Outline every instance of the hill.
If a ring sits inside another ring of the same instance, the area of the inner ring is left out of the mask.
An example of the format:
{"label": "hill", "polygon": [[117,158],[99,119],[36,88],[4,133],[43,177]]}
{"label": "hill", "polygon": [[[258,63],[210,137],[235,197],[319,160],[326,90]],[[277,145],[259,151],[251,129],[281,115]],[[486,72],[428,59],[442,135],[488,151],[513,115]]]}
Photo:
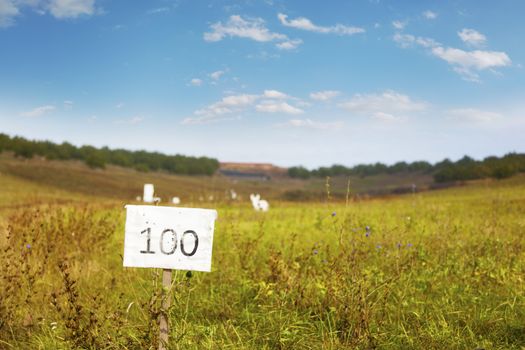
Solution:
{"label": "hill", "polygon": [[224,176],[220,172],[212,176],[198,176],[178,175],[160,171],[143,172],[128,168],[111,165],[107,165],[104,169],[94,169],[79,161],[67,161],[49,160],[42,157],[35,157],[31,159],[19,158],[4,152],[0,157],[0,172],[4,175],[24,181],[32,186],[37,185],[77,194],[129,201],[141,196],[144,183],[154,183],[157,194],[165,201],[174,196],[180,197],[184,203],[197,203],[201,201],[227,201],[233,188],[241,198],[247,199],[250,193],[259,193],[265,198],[276,200],[321,200],[327,198],[327,190],[333,198],[345,199],[349,181],[352,195],[381,195],[410,192],[414,183],[418,191],[433,188],[432,176],[423,173],[397,174],[383,174],[365,177],[353,176],[342,176],[331,178],[327,186],[326,179],[312,178],[307,180],[290,178],[286,176],[269,176],[265,178],[234,176]]}

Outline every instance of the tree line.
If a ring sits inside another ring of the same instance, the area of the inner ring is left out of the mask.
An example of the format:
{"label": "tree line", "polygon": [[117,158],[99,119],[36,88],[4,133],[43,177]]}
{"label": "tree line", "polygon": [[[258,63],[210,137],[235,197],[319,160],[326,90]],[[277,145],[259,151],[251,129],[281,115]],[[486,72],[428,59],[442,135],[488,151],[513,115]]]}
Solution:
{"label": "tree line", "polygon": [[40,156],[52,160],[79,160],[84,162],[92,168],[105,168],[106,164],[110,164],[134,169],[145,172],[150,171],[157,171],[161,170],[176,174],[197,175],[213,175],[219,167],[219,163],[216,159],[204,157],[192,157],[180,155],[168,155],[157,152],[150,152],[142,150],[136,151],[131,151],[123,149],[110,149],[107,147],[98,148],[91,146],[84,146],[78,147],[67,142],[59,144],[48,141],[42,141],[30,140],[17,136],[11,137],[0,132],[0,153],[3,151],[12,151],[17,157],[30,158],[34,156]]}
{"label": "tree line", "polygon": [[[17,136],[11,137],[0,132],[0,151],[12,151],[17,157],[30,158],[34,156],[41,156],[47,159],[68,160],[79,160],[84,162],[92,168],[105,168],[106,164],[110,164],[135,169],[141,171],[165,171],[176,174],[195,175],[212,175],[218,170],[219,166],[218,160],[206,157],[192,157],[180,155],[167,155],[159,152],[133,151],[122,149],[97,148],[92,146],[84,146],[78,147],[67,142],[59,144],[48,141],[36,141]],[[313,177],[340,176],[358,176],[363,177],[384,174],[394,174],[411,173],[432,174],[437,183],[478,179],[491,177],[499,179],[506,178],[521,172],[525,172],[525,154],[515,153],[509,153],[501,157],[491,156],[478,161],[466,155],[455,162],[448,159],[432,164],[425,161],[417,161],[409,163],[402,161],[389,166],[379,162],[372,164],[361,164],[351,167],[336,164],[329,167],[321,167],[311,170],[301,166],[292,167],[288,169],[288,175],[293,178],[306,179]]]}
{"label": "tree line", "polygon": [[484,158],[483,160],[475,160],[467,155],[455,162],[448,159],[432,164],[425,161],[416,161],[411,163],[403,162],[398,162],[392,165],[387,165],[382,163],[366,164],[360,164],[353,167],[348,167],[341,165],[333,165],[330,167],[320,167],[316,169],[309,170],[301,166],[292,167],[288,169],[288,175],[293,178],[307,179],[313,177],[340,176],[358,176],[363,177],[384,174],[392,174],[413,173],[432,174],[435,182],[441,183],[445,182],[471,180],[491,177],[499,179],[506,178],[521,172],[525,172],[525,154],[513,153],[509,153],[501,157],[492,156]]}

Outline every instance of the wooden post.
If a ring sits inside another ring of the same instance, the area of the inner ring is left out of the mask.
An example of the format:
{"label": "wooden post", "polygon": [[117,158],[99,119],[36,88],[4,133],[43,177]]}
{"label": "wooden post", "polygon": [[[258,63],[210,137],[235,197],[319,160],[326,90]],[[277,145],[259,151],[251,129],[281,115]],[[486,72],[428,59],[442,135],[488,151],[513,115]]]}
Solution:
{"label": "wooden post", "polygon": [[171,304],[171,289],[172,269],[163,269],[162,281],[163,295],[160,317],[159,324],[160,332],[159,341],[159,345],[158,350],[167,350],[169,330],[168,315],[169,308]]}

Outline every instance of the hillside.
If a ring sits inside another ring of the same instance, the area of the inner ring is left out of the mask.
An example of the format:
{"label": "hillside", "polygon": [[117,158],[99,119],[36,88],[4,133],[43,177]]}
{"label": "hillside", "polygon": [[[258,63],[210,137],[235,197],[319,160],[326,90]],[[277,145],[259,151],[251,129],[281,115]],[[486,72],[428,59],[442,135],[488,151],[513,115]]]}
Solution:
{"label": "hillside", "polygon": [[[285,176],[274,176],[267,179],[232,177],[219,174],[212,176],[198,176],[176,175],[165,172],[143,172],[121,167],[109,165],[104,169],[94,169],[79,161],[69,161],[47,160],[38,156],[31,159],[17,158],[5,152],[0,157],[0,172],[13,178],[23,180],[32,186],[40,185],[70,193],[128,201],[133,200],[142,194],[143,183],[153,183],[159,196],[165,201],[174,196],[180,197],[184,203],[196,203],[202,201],[228,201],[230,189],[235,190],[241,198],[247,199],[250,193],[259,192],[264,198],[288,200],[321,200],[327,197],[326,179],[316,178],[305,180],[289,178]],[[329,192],[332,197],[345,198],[350,178],[350,192],[355,195],[379,195],[408,192],[412,191],[412,184],[416,185],[417,191],[432,188],[432,177],[427,174],[382,174],[363,178],[356,176],[347,177],[343,176],[331,178],[329,184]]]}

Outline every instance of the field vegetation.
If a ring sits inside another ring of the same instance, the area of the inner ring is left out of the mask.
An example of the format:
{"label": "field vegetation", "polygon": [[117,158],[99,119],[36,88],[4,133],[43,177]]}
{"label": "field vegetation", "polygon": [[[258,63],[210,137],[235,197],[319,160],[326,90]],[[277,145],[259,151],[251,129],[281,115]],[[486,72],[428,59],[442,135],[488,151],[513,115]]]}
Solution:
{"label": "field vegetation", "polygon": [[[347,199],[336,199],[331,194],[329,185],[322,201],[303,203],[272,201],[269,213],[255,213],[247,201],[202,203],[195,201],[186,205],[218,208],[219,214],[215,235],[212,273],[174,272],[172,307],[169,311],[171,348],[176,349],[474,349],[522,349],[525,345],[525,263],[524,244],[525,222],[525,177],[519,176],[503,181],[483,181],[459,188],[380,199],[361,200],[350,192]],[[5,173],[9,166],[4,163],[1,178],[0,215],[0,286],[0,349],[155,349],[157,343],[161,293],[160,270],[122,268],[124,210],[122,205],[128,200],[94,190],[91,194]],[[140,181],[122,173],[121,182]],[[70,176],[83,173],[72,164]]]}

